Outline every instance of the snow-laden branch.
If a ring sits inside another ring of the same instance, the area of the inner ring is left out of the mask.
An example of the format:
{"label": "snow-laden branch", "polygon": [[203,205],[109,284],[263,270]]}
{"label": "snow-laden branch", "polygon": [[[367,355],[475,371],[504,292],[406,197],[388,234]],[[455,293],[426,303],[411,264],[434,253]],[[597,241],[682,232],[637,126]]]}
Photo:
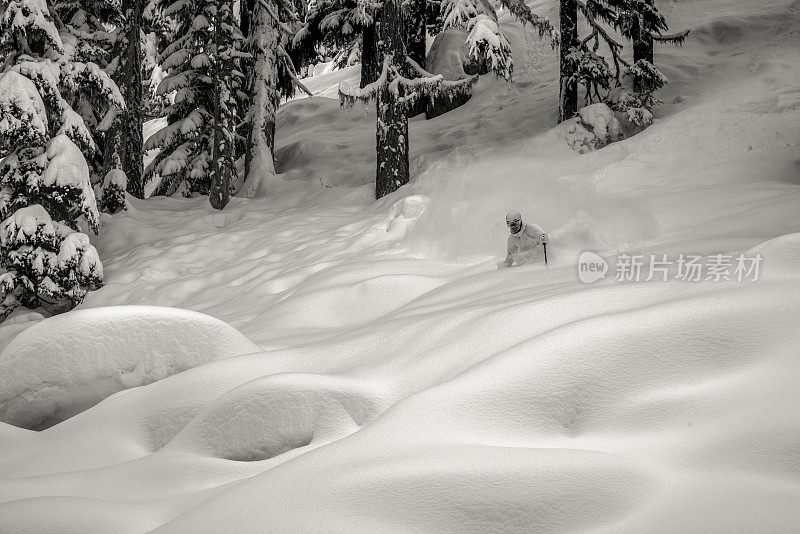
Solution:
{"label": "snow-laden branch", "polygon": [[444,80],[442,75],[435,75],[425,70],[410,57],[405,56],[405,61],[418,76],[414,78],[408,78],[402,75],[397,66],[393,64],[392,56],[386,55],[380,76],[376,81],[362,88],[353,88],[343,81],[339,86],[340,103],[342,107],[352,107],[356,101],[367,102],[377,97],[378,92],[382,87],[387,86],[390,92],[398,98],[400,103],[408,103],[420,97],[432,98],[438,95],[443,95],[451,98],[469,91],[479,78],[477,75],[458,80]]}
{"label": "snow-laden branch", "polygon": [[285,23],[281,20],[277,12],[264,0],[259,0],[259,3],[265,10],[273,19],[279,29],[283,32],[290,38],[294,37],[295,32]]}
{"label": "snow-laden branch", "polygon": [[655,32],[650,32],[651,36],[654,41],[673,44],[678,45],[682,45],[687,37],[691,30],[690,29],[684,31],[671,34],[663,35],[659,33]]}
{"label": "snow-laden branch", "polygon": [[500,4],[504,7],[517,19],[524,24],[529,24],[537,30],[540,38],[549,37],[553,50],[560,44],[560,33],[558,29],[554,27],[547,17],[541,17],[533,12],[524,0],[500,0]]}
{"label": "snow-laden branch", "polygon": [[278,45],[278,54],[283,60],[292,82],[309,96],[314,96],[312,92],[302,83],[296,73],[293,62],[291,58],[282,45]]}

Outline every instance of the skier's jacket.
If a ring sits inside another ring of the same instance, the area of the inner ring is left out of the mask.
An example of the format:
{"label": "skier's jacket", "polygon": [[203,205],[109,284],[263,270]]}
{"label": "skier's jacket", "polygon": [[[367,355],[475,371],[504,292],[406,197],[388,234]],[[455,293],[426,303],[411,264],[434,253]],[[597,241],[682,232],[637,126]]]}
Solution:
{"label": "skier's jacket", "polygon": [[515,262],[518,264],[525,263],[532,261],[536,254],[536,247],[546,241],[546,236],[544,242],[541,238],[545,233],[541,227],[533,223],[522,221],[522,227],[518,233],[509,235],[507,247],[507,256],[505,260],[505,265],[510,266]]}

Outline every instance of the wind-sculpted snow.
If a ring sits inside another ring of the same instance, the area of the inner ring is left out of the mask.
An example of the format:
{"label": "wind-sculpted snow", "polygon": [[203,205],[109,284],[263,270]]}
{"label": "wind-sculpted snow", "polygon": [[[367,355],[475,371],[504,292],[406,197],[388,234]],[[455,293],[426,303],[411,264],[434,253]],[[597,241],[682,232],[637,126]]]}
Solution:
{"label": "wind-sculpted snow", "polygon": [[[80,310],[53,320],[17,311],[0,329],[0,346],[24,343],[56,346],[75,333],[46,326],[95,314],[80,343],[123,351],[132,386],[40,433],[0,423],[0,532],[239,532],[794,532],[800,521],[800,280],[800,105],[796,2],[697,1],[664,7],[673,26],[693,28],[684,48],[658,47],[658,64],[671,79],[653,125],[642,133],[581,157],[563,142],[564,126],[553,128],[557,96],[552,51],[500,16],[515,52],[515,85],[482,80],[469,103],[432,121],[411,120],[413,183],[379,201],[372,201],[366,147],[374,144],[373,112],[338,115],[337,102],[319,98],[289,102],[278,116],[278,169],[285,167],[264,198],[234,199],[221,213],[208,207],[207,198],[132,200],[127,213],[102,216],[103,231],[96,245],[105,267],[105,287],[89,295]],[[680,281],[673,264],[667,281],[616,281],[613,257],[621,254],[762,256],[758,280]],[[513,208],[549,231],[549,263],[497,270],[506,242],[505,213]],[[122,304],[169,306],[206,314],[181,336],[154,319],[144,328],[116,323],[110,306]],[[133,348],[144,342],[166,361],[185,356],[192,367],[170,375],[138,367]],[[582,251],[591,251],[611,264],[605,278],[583,285],[575,269]],[[29,364],[37,376],[73,376],[61,371],[82,360],[70,347],[67,356]],[[358,73],[352,69],[314,77],[314,91],[320,91]],[[234,340],[246,349],[220,354]],[[98,382],[86,366],[74,374]],[[92,391],[66,386],[63,396]]]}
{"label": "wind-sculpted snow", "polygon": [[125,306],[85,310],[47,319],[26,330],[14,339],[0,355],[0,421],[26,428],[46,428],[78,413],[116,392],[150,383],[214,359],[259,351],[257,347],[229,326],[213,318],[194,312],[166,308]]}

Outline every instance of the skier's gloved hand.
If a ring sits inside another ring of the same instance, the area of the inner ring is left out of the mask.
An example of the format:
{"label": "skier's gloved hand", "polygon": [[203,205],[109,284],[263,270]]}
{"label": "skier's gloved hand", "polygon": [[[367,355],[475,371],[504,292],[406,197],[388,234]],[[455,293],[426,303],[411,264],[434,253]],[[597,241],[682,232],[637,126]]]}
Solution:
{"label": "skier's gloved hand", "polygon": [[546,233],[541,234],[541,235],[539,240],[540,244],[544,244],[548,243],[548,239],[549,239]]}

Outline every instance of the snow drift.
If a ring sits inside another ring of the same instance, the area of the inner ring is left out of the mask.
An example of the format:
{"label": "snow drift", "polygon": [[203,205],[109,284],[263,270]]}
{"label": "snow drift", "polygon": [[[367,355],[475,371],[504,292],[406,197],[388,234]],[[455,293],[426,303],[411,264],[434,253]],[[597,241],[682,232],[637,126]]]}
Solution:
{"label": "snow drift", "polygon": [[0,421],[25,428],[39,429],[49,427],[86,409],[112,394],[122,390],[147,384],[215,359],[260,351],[257,347],[228,325],[205,315],[185,310],[140,306],[122,306],[78,311],[44,320],[21,333],[0,354]]}
{"label": "snow drift", "polygon": [[[234,327],[264,351],[211,360],[141,387],[128,389],[40,433],[0,423],[0,530],[14,532],[534,532],[794,532],[800,521],[800,415],[795,409],[800,389],[800,166],[800,59],[797,2],[691,1],[663,6],[673,26],[693,28],[684,48],[658,47],[655,60],[670,78],[652,128],[583,156],[567,147],[564,127],[553,127],[558,92],[552,51],[505,18],[502,23],[515,51],[516,84],[481,79],[471,100],[454,113],[409,124],[414,182],[384,200],[371,200],[375,112],[340,114],[337,101],[320,97],[288,102],[278,115],[278,176],[265,199],[234,199],[221,214],[209,208],[207,198],[133,200],[126,214],[103,215],[104,231],[96,245],[106,268],[106,285],[83,302],[81,314],[124,303],[176,306],[208,314]],[[761,254],[764,260],[758,281],[681,281],[672,267],[667,281],[617,282],[612,267],[605,279],[582,285],[575,262],[584,250],[612,261],[616,254]],[[504,214],[515,208],[551,233],[551,264],[496,270],[505,251]],[[357,72],[353,68],[312,78],[321,93]],[[11,322],[0,335],[57,338]],[[536,2],[536,11],[554,18],[556,2]],[[97,322],[106,343],[116,344],[116,332]],[[172,339],[156,347],[175,349]]]}

